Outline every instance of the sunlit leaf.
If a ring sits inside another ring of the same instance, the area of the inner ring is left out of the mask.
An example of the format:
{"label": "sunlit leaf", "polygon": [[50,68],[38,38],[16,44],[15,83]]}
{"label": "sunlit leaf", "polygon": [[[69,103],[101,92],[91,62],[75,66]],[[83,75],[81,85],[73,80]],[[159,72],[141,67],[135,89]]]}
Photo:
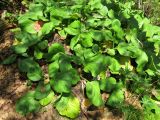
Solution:
{"label": "sunlit leaf", "polygon": [[42,59],[44,54],[43,55],[43,51],[42,53],[38,48],[35,48],[34,53],[34,57],[37,59]]}
{"label": "sunlit leaf", "polygon": [[117,107],[121,104],[123,103],[124,99],[124,94],[122,90],[116,90],[114,91],[113,91],[109,98],[107,102],[108,105]]}
{"label": "sunlit leaf", "polygon": [[107,58],[104,56],[100,54],[98,54],[92,57],[87,59],[85,64],[84,65],[84,71],[87,72],[91,72],[92,76],[96,77],[100,72],[104,71],[107,67]]}
{"label": "sunlit leaf", "polygon": [[56,106],[56,108],[60,114],[61,115],[63,115],[73,119],[74,118],[78,117],[78,116],[80,113],[80,103],[78,99],[72,95],[68,95],[66,96],[62,96],[58,102],[57,102],[55,106]]}
{"label": "sunlit leaf", "polygon": [[46,106],[47,105],[52,101],[53,101],[54,97],[54,93],[55,92],[51,91],[48,96],[44,98],[39,101],[42,106]]}
{"label": "sunlit leaf", "polygon": [[116,79],[112,77],[111,77],[104,79],[100,80],[100,89],[107,92],[111,92],[111,90],[115,87],[116,81]]}
{"label": "sunlit leaf", "polygon": [[73,22],[69,25],[68,26],[68,27],[64,29],[68,34],[72,35],[76,35],[80,33],[81,31],[81,25],[80,21],[77,21],[77,20]]}
{"label": "sunlit leaf", "polygon": [[12,48],[17,54],[21,54],[26,52],[28,48],[25,44],[20,44],[12,46]]}
{"label": "sunlit leaf", "polygon": [[70,46],[73,51],[74,46],[77,44],[80,39],[80,35],[76,35],[78,36],[75,36],[71,39]]}
{"label": "sunlit leaf", "polygon": [[113,20],[112,24],[112,28],[116,33],[118,38],[123,39],[124,35],[124,32],[122,28],[121,29],[121,24],[119,20],[118,19],[114,19],[116,20]]}
{"label": "sunlit leaf", "polygon": [[93,40],[91,34],[87,33],[83,33],[82,35],[81,33],[81,42],[84,47],[91,47],[93,44]]}
{"label": "sunlit leaf", "polygon": [[87,96],[93,105],[98,106],[102,106],[103,104],[102,98],[100,93],[100,89],[99,82],[97,81],[93,81],[91,82],[87,82],[86,87],[86,92]]}

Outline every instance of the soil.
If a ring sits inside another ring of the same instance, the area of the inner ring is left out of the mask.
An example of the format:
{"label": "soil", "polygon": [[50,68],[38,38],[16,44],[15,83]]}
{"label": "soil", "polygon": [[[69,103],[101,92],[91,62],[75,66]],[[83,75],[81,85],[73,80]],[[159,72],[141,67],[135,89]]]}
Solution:
{"label": "soil", "polygon": [[[52,104],[49,105],[43,108],[37,113],[33,113],[26,116],[23,116],[15,112],[15,105],[16,101],[28,91],[31,89],[27,86],[27,81],[24,76],[20,73],[19,73],[16,62],[14,64],[8,65],[0,65],[0,120],[68,120],[68,118],[59,115],[57,111],[54,109]],[[81,89],[83,83],[83,79],[77,86],[73,87],[73,93],[78,97],[81,102],[81,113],[77,119],[75,120],[122,120],[122,115],[120,114],[114,114],[106,108],[95,108],[91,106],[90,105],[87,99],[85,99],[83,92]],[[12,54],[12,52],[9,47],[13,44],[14,37],[12,33],[8,30],[6,30],[0,40],[0,61],[1,61],[6,57]],[[107,95],[103,94],[104,100]]]}

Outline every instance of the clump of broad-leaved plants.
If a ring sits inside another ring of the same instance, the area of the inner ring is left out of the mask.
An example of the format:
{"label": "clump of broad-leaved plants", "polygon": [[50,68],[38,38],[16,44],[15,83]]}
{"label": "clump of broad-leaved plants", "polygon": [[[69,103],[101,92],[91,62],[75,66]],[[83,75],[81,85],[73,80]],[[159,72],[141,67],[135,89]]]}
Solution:
{"label": "clump of broad-leaved plants", "polygon": [[[80,101],[72,92],[72,87],[77,85],[82,79],[85,80],[85,93],[90,102],[95,106],[110,106],[118,108],[124,104],[124,92],[126,89],[131,91],[136,94],[139,94],[143,109],[149,113],[148,117],[151,117],[155,119],[159,117],[160,108],[156,105],[160,99],[160,80],[160,57],[159,53],[160,39],[160,27],[150,24],[150,20],[144,17],[142,12],[137,10],[131,9],[135,2],[125,2],[125,3],[115,0],[59,0],[34,0],[34,2],[29,5],[29,9],[26,13],[19,16],[18,21],[19,28],[15,30],[15,40],[12,48],[15,54],[3,61],[3,64],[8,64],[17,60],[20,72],[25,73],[30,83],[36,83],[36,88],[25,95],[17,102],[16,107],[17,112],[26,115],[31,112],[35,112],[52,102],[59,113],[70,118],[76,118],[80,113]],[[49,77],[47,80],[41,66],[42,60],[47,68]],[[62,39],[60,43],[55,40],[50,40],[53,34],[58,34]],[[104,101],[101,95],[103,91],[110,94],[108,99]],[[65,50],[65,46],[68,46],[69,52]],[[81,72],[78,71],[79,68]]]}

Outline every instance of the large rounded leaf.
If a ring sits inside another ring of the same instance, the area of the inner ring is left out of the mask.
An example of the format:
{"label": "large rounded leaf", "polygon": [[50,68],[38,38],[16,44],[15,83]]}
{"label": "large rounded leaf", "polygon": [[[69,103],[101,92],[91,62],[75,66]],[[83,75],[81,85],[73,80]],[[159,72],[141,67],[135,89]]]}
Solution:
{"label": "large rounded leaf", "polygon": [[56,104],[56,108],[60,114],[66,116],[70,118],[75,118],[79,115],[80,111],[80,103],[78,99],[79,98],[77,98],[72,95],[67,95],[69,96],[62,96],[58,102]]}
{"label": "large rounded leaf", "polygon": [[87,96],[93,105],[98,106],[102,106],[103,104],[102,97],[101,96],[99,82],[97,81],[93,81],[91,82],[87,82],[86,87],[86,92]]}
{"label": "large rounded leaf", "polygon": [[30,69],[35,67],[39,67],[38,63],[37,63],[31,58],[28,58],[24,59],[20,59],[18,62],[18,67],[21,72],[29,72]]}
{"label": "large rounded leaf", "polygon": [[74,36],[71,40],[70,45],[70,47],[73,51],[73,49],[80,39],[80,35],[78,35]]}
{"label": "large rounded leaf", "polygon": [[48,54],[46,56],[49,61],[52,61],[52,57],[58,53],[63,52],[64,54],[65,51],[63,46],[61,46],[63,45],[59,43],[55,43],[51,45],[48,49]]}
{"label": "large rounded leaf", "polygon": [[16,103],[16,111],[21,114],[24,115],[26,115],[32,112],[37,112],[40,108],[41,107],[39,103],[39,102],[34,99],[34,91],[30,91],[32,92],[29,92],[18,100]]}
{"label": "large rounded leaf", "polygon": [[119,71],[121,67],[118,61],[114,58],[110,58],[110,63],[109,68],[112,74],[119,74]]}
{"label": "large rounded leaf", "polygon": [[111,91],[115,86],[116,83],[116,79],[112,77],[111,77],[104,79],[100,80],[100,89],[104,91],[111,92]]}
{"label": "large rounded leaf", "polygon": [[26,21],[24,26],[23,29],[25,31],[32,34],[37,33],[37,30],[35,28],[36,24],[37,23],[31,20],[27,20],[29,21]]}
{"label": "large rounded leaf", "polygon": [[69,25],[68,26],[68,27],[64,29],[66,33],[70,34],[71,35],[78,35],[81,31],[81,22],[77,20],[76,20]]}
{"label": "large rounded leaf", "polygon": [[82,38],[81,42],[84,47],[90,47],[94,44],[93,43],[92,35],[89,33],[84,32],[84,33],[81,34],[81,40]]}
{"label": "large rounded leaf", "polygon": [[35,99],[39,100],[44,98],[48,96],[51,90],[51,88],[50,84],[48,84],[44,85],[43,83],[39,83],[39,84],[36,89],[35,92],[35,96],[34,94],[35,98]]}
{"label": "large rounded leaf", "polygon": [[25,53],[27,51],[28,47],[26,44],[20,44],[12,46],[13,51],[15,51],[15,53],[20,54]]}
{"label": "large rounded leaf", "polygon": [[70,71],[57,72],[54,76],[52,80],[50,81],[51,85],[55,91],[59,93],[64,93],[62,92],[66,93],[70,93],[71,89],[71,86],[76,84],[80,79],[80,78],[76,70],[72,69],[68,70]]}
{"label": "large rounded leaf", "polygon": [[92,57],[87,59],[84,65],[84,71],[87,72],[91,72],[92,76],[96,77],[100,72],[105,71],[107,64],[107,60],[108,58],[100,54],[98,54]]}
{"label": "large rounded leaf", "polygon": [[37,81],[41,79],[42,77],[42,71],[38,63],[37,63],[33,60],[31,58],[27,58],[25,59],[19,60],[18,65],[20,71],[22,72],[26,72],[27,73],[27,77],[31,80],[33,81]]}
{"label": "large rounded leaf", "polygon": [[54,28],[54,23],[53,22],[49,22],[44,24],[39,32],[41,33],[39,34],[45,35],[50,33]]}
{"label": "large rounded leaf", "polygon": [[122,39],[123,41],[124,33],[124,32],[122,28],[121,29],[121,24],[119,20],[118,19],[114,19],[112,22],[112,28],[116,33],[118,38]]}
{"label": "large rounded leaf", "polygon": [[57,71],[58,73],[59,67],[59,63],[57,59],[56,61],[55,61],[50,64],[49,65],[48,70],[50,79],[51,78],[53,78],[56,73]]}
{"label": "large rounded leaf", "polygon": [[27,78],[28,76],[29,80],[34,81],[39,81],[42,77],[42,72],[40,68],[41,67],[34,67],[36,68],[31,68],[27,73]]}
{"label": "large rounded leaf", "polygon": [[44,98],[39,101],[42,106],[46,106],[47,105],[53,100],[54,96],[54,92],[52,91],[51,91],[48,96]]}

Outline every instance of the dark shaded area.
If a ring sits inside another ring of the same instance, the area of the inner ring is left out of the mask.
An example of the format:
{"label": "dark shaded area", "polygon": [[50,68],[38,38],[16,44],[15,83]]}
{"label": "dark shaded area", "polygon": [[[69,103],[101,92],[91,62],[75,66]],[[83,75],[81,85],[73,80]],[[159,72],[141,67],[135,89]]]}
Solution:
{"label": "dark shaded area", "polygon": [[9,12],[15,12],[21,9],[22,9],[23,4],[22,6],[22,0],[11,0],[13,1],[5,0],[1,0],[0,3],[0,10],[7,10]]}

